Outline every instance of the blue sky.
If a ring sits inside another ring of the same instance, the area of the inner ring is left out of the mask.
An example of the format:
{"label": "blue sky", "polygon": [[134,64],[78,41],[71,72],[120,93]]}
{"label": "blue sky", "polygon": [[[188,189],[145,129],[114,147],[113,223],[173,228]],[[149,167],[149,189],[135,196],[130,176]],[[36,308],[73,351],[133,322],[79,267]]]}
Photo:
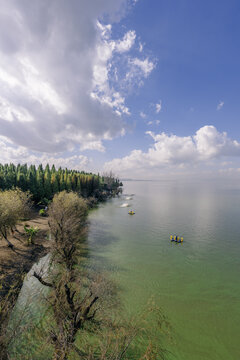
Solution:
{"label": "blue sky", "polygon": [[50,4],[47,0],[20,1],[14,0],[10,2],[1,1],[0,21],[0,162],[54,163],[59,166],[102,172],[112,170],[121,177],[144,178],[157,178],[173,176],[240,176],[240,151],[239,112],[240,77],[239,64],[240,5],[238,1],[195,1],[111,0],[73,1],[53,0]]}

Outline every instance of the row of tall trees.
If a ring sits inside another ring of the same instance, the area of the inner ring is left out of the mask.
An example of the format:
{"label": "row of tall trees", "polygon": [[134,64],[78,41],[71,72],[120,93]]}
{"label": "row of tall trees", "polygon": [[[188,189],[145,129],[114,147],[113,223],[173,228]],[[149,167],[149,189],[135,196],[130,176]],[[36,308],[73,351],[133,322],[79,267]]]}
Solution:
{"label": "row of tall trees", "polygon": [[[36,169],[36,165],[27,166],[27,164],[22,165],[6,164],[4,165],[0,164],[0,190],[6,190],[17,187],[24,191],[28,190],[32,193],[34,202],[42,201],[45,199],[50,200],[57,193],[64,190],[77,192],[80,195],[86,197],[92,196],[104,189],[109,189],[109,177],[83,172],[85,171],[79,171],[59,168],[57,170],[53,164],[51,168],[48,164],[44,167],[40,164]],[[116,189],[119,185],[119,180],[111,177],[111,187]]]}

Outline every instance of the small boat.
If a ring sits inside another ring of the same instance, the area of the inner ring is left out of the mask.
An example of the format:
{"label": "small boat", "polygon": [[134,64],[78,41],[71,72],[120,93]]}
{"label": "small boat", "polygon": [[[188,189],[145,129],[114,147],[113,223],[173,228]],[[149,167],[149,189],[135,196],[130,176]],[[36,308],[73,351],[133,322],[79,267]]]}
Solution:
{"label": "small boat", "polygon": [[136,213],[132,210],[131,210],[127,213],[130,215],[134,215]]}
{"label": "small boat", "polygon": [[170,235],[170,239],[172,242],[181,243],[183,242],[183,237],[182,237],[175,235]]}

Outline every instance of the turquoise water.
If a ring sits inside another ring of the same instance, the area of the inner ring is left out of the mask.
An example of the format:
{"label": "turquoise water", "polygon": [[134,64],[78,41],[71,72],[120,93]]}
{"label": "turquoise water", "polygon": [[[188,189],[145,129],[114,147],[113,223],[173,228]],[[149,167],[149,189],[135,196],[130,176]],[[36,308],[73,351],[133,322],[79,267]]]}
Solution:
{"label": "turquoise water", "polygon": [[[90,213],[89,251],[91,264],[109,272],[119,286],[121,297],[127,312],[134,313],[143,307],[152,295],[168,317],[173,328],[174,343],[169,348],[173,353],[170,359],[183,360],[236,360],[240,358],[239,341],[240,319],[240,284],[239,280],[240,266],[240,187],[236,184],[216,183],[206,184],[202,183],[188,184],[174,182],[142,182],[124,181],[124,195],[109,201]],[[176,244],[169,241],[170,233],[184,236],[184,244]],[[128,215],[129,209],[134,209],[137,213],[133,216]],[[130,194],[134,194],[131,201],[126,199]],[[130,207],[120,207],[125,203],[129,203]]]}

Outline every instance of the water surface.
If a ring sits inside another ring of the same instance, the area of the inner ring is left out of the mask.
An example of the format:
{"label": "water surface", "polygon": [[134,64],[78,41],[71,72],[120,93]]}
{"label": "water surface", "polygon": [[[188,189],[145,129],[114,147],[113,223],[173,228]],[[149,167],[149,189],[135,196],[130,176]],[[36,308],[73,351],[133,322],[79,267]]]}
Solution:
{"label": "water surface", "polygon": [[[130,182],[124,182],[124,195],[120,198],[112,199],[90,214],[90,229],[89,238],[90,262],[93,266],[108,270],[119,286],[122,299],[127,312],[133,313],[139,310],[146,302],[153,295],[168,317],[173,327],[175,342],[170,349],[175,354],[170,358],[180,360],[236,360],[240,358],[239,342],[240,318],[240,284],[239,280],[240,262],[240,186],[222,183],[216,184],[165,182]],[[184,236],[184,244],[171,243],[168,238],[172,233]],[[136,213],[133,217],[128,214],[129,209],[133,209]],[[120,207],[127,201],[131,207]],[[133,198],[126,201],[126,197]]]}

